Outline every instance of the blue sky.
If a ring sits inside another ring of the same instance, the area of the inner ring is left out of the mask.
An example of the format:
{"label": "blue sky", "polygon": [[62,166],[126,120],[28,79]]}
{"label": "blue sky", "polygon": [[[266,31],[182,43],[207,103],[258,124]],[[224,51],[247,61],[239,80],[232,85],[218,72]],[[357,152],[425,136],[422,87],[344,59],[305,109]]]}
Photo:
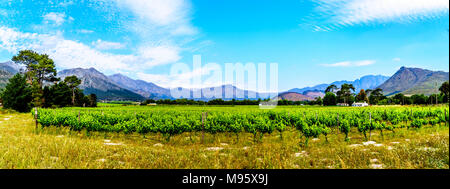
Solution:
{"label": "blue sky", "polygon": [[[121,73],[135,79],[141,79],[167,87],[176,85],[189,86],[178,79],[183,77],[169,75],[172,64],[180,62],[192,64],[193,55],[201,55],[203,64],[213,62],[222,65],[226,63],[279,63],[279,91],[332,82],[338,80],[353,80],[365,75],[372,74],[392,75],[402,66],[427,68],[427,69],[449,71],[449,2],[445,0],[334,0],[330,1],[320,0],[309,1],[305,0],[217,0],[213,1],[201,0],[72,0],[54,0],[50,1],[34,0],[15,1],[11,0],[0,0],[0,62],[7,61],[21,49],[30,49],[49,54],[56,62],[58,70],[77,67],[88,68],[93,67],[107,74]],[[207,78],[208,72],[200,72]]]}

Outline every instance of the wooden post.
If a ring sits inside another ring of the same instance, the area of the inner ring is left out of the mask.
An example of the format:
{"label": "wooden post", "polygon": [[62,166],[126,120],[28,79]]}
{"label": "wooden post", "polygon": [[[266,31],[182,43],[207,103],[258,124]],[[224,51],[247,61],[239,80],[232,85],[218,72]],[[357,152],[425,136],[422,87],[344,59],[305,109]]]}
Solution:
{"label": "wooden post", "polygon": [[369,141],[371,138],[371,131],[372,127],[371,118],[371,112],[369,112],[370,128],[369,131]]}
{"label": "wooden post", "polygon": [[38,126],[38,114],[37,107],[35,107],[35,127],[37,130]]}
{"label": "wooden post", "polygon": [[202,143],[204,143],[204,131],[205,125],[204,127],[205,121],[205,112],[202,112]]}
{"label": "wooden post", "polygon": [[337,132],[339,135],[339,113],[337,113]]}
{"label": "wooden post", "polygon": [[80,111],[78,111],[78,121],[80,124]]}
{"label": "wooden post", "polygon": [[[446,109],[444,109],[445,117],[444,116],[445,120],[447,116],[447,112]],[[447,121],[444,122],[446,122],[445,125],[447,125]]]}

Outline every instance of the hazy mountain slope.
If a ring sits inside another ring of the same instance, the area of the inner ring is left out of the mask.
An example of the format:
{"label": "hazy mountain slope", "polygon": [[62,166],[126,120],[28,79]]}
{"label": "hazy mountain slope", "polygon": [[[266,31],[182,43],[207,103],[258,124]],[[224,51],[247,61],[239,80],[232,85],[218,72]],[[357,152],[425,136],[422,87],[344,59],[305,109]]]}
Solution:
{"label": "hazy mountain slope", "polygon": [[347,83],[348,84],[353,84],[356,93],[360,91],[362,89],[374,89],[378,86],[385,82],[385,81],[389,79],[389,77],[380,75],[369,75],[361,77],[361,78],[354,81],[348,81],[344,80],[340,81],[336,81],[332,83],[328,84],[322,84],[311,87],[307,87],[299,89],[299,88],[292,89],[287,92],[294,92],[298,93],[303,94],[308,91],[315,91],[324,92],[327,87],[333,84],[339,87],[343,84]]}
{"label": "hazy mountain slope", "polygon": [[19,72],[22,66],[16,64],[10,61],[9,62],[1,63],[0,64],[0,70],[1,70],[11,73],[13,75]]}
{"label": "hazy mountain slope", "polygon": [[0,70],[0,89],[5,87],[7,84],[9,80],[13,75],[9,72],[2,70]]}
{"label": "hazy mountain slope", "polygon": [[170,90],[156,85],[152,83],[147,82],[140,80],[134,80],[126,76],[119,74],[115,74],[108,77],[108,78],[116,84],[121,87],[127,89],[147,98],[151,97],[152,98],[170,98]]}
{"label": "hazy mountain slope", "polygon": [[[253,100],[260,99],[264,99],[276,96],[276,94],[268,93],[260,93],[253,91],[240,89],[232,85],[221,85],[223,86],[205,88],[199,89],[187,89],[190,93],[190,98],[188,99],[201,100],[210,100],[220,98],[226,100],[236,99],[237,100],[249,99]],[[220,91],[216,91],[213,89],[220,89]]]}
{"label": "hazy mountain slope", "polygon": [[278,95],[277,99],[280,100],[299,101],[310,101],[314,100],[314,98],[306,96],[305,95],[293,92],[285,92],[287,93],[283,93],[279,95]]}
{"label": "hazy mountain slope", "polygon": [[4,88],[7,84],[10,78],[14,76],[13,75],[19,72],[20,68],[20,66],[15,64],[12,62],[6,62],[4,63],[0,63],[0,88]]}
{"label": "hazy mountain slope", "polygon": [[449,73],[440,71],[432,71],[424,69],[418,68],[412,68],[402,67],[388,80],[386,82],[379,86],[379,88],[383,89],[384,94],[389,96],[394,94],[401,93],[408,95],[415,94],[424,94],[428,95],[436,93],[438,89],[442,83],[449,80]]}
{"label": "hazy mountain slope", "polygon": [[75,68],[77,69],[71,69],[60,71],[57,76],[64,80],[65,77],[75,75],[83,81],[79,88],[83,89],[85,94],[89,94],[93,93],[97,95],[98,99],[103,100],[142,100],[146,98],[129,90],[123,88],[119,86],[112,81],[106,76],[93,68],[87,69]]}

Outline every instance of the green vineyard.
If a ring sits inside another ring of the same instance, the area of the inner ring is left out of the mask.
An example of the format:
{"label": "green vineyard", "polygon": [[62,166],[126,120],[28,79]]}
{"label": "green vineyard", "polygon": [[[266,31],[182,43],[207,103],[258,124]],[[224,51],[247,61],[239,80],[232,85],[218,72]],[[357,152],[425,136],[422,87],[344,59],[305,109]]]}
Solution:
{"label": "green vineyard", "polygon": [[145,134],[150,133],[160,133],[169,140],[172,136],[187,132],[203,132],[212,134],[221,133],[234,133],[238,138],[240,133],[244,132],[253,134],[255,140],[260,140],[266,134],[278,133],[282,138],[283,131],[295,129],[305,138],[305,145],[310,138],[316,138],[322,135],[326,137],[331,134],[339,132],[347,136],[342,140],[349,140],[348,133],[353,129],[359,131],[367,140],[372,132],[378,132],[382,135],[384,131],[394,132],[400,128],[419,128],[425,126],[448,126],[449,116],[449,110],[448,106],[419,107],[421,106],[400,107],[341,108],[337,107],[282,107],[271,110],[262,110],[252,106],[222,107],[136,107],[85,108],[45,109],[38,109],[37,114],[33,111],[33,115],[37,117],[37,123],[44,127],[56,126],[61,127],[70,127],[71,130],[78,131],[84,130],[89,131],[135,133]]}

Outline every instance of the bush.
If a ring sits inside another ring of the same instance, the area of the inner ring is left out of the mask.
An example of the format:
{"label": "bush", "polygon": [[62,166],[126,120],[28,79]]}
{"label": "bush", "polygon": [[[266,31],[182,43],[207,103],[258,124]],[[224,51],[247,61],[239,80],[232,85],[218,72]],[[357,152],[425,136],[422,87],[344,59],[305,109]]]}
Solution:
{"label": "bush", "polygon": [[3,100],[3,104],[4,108],[8,109],[12,109],[17,111],[20,112],[30,112],[31,108],[32,94],[31,86],[26,83],[26,77],[20,74],[17,74],[11,78],[5,89],[1,95],[1,96]]}

